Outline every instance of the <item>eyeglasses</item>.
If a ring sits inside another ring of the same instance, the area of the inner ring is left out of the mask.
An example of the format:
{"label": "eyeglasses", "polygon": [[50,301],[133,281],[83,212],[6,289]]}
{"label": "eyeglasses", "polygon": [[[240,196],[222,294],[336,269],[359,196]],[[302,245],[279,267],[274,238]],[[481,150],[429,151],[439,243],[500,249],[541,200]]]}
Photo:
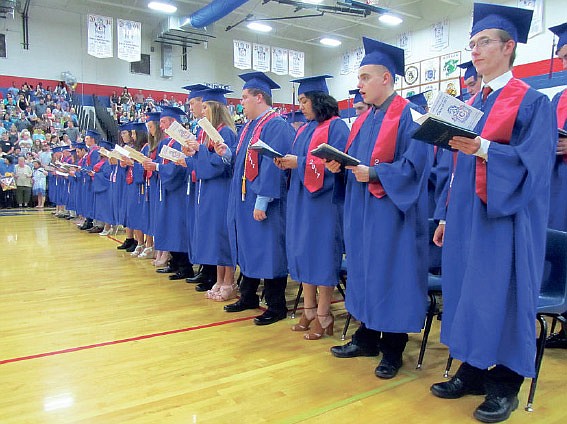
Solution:
{"label": "eyeglasses", "polygon": [[495,42],[504,43],[504,41],[496,39],[484,38],[480,38],[477,42],[471,41],[468,46],[464,49],[467,51],[472,51],[476,46],[477,48],[478,49],[482,49],[488,46],[490,43]]}

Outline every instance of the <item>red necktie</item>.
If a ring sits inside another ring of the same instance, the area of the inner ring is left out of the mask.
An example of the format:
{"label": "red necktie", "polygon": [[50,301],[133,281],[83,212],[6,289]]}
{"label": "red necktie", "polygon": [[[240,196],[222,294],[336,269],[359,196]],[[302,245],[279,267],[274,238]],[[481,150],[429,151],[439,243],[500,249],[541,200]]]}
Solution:
{"label": "red necktie", "polygon": [[485,86],[482,90],[482,102],[484,103],[486,100],[489,94],[493,91],[491,87],[489,86]]}

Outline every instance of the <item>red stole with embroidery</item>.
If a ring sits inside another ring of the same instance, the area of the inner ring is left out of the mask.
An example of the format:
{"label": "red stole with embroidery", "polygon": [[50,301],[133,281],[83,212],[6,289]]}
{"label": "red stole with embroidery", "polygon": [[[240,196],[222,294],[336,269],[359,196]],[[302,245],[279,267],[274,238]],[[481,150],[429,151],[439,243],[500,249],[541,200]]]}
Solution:
{"label": "red stole with embroidery", "polygon": [[[485,139],[503,144],[509,144],[521,102],[529,88],[527,84],[518,79],[512,78],[497,96],[493,106],[489,112],[480,136]],[[485,203],[487,203],[487,183],[486,160],[476,156],[475,184],[477,196]]]}
{"label": "red stole with embroidery", "polygon": [[[157,156],[157,146],[154,150],[149,152],[149,158],[154,162]],[[149,170],[151,171],[144,171],[144,176],[146,180],[149,180],[151,177],[153,173],[153,171]]]}
{"label": "red stole with embroidery", "polygon": [[[313,155],[311,151],[318,147],[319,145],[328,143],[329,135],[329,130],[331,122],[339,118],[335,116],[318,124],[313,133],[308,147],[304,175],[304,185],[309,192],[313,193],[321,189],[324,183],[325,167],[325,162],[324,160]],[[297,139],[307,126],[308,125],[304,125],[298,129],[295,140]]]}
{"label": "red stole with embroidery", "polygon": [[[259,162],[258,152],[247,149],[247,152],[245,162],[245,169],[244,174],[247,180],[253,182],[257,176],[259,172],[258,168]],[[254,144],[259,140],[262,129],[270,120],[279,116],[274,110],[268,110],[268,112],[261,117],[253,131],[252,136],[248,144],[249,147]],[[241,135],[237,149],[237,155],[240,149],[248,131],[250,124],[254,121],[249,121],[244,128]]]}
{"label": "red stole with embroidery", "polygon": [[90,166],[91,164],[91,157],[93,152],[97,150],[99,150],[99,146],[95,145],[88,151],[86,158],[86,162],[87,166]]}
{"label": "red stole with embroidery", "polygon": [[[409,101],[398,95],[396,95],[387,110],[383,120],[373,149],[369,166],[375,166],[382,162],[389,163],[394,160],[399,124],[402,113]],[[371,108],[357,119],[354,123],[348,138],[345,152],[347,152],[354,139],[358,134],[362,125],[373,109]],[[380,182],[368,182],[368,187],[371,194],[378,198],[382,198],[386,194]]]}

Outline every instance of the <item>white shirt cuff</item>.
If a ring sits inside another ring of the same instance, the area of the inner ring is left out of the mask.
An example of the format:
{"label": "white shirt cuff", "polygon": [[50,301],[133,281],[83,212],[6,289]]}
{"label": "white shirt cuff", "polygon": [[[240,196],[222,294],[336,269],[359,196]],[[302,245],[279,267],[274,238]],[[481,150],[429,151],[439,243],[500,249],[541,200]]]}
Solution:
{"label": "white shirt cuff", "polygon": [[477,138],[479,139],[481,144],[480,145],[479,149],[473,154],[476,156],[480,157],[486,161],[487,161],[488,157],[488,150],[491,142],[490,141],[479,136]]}

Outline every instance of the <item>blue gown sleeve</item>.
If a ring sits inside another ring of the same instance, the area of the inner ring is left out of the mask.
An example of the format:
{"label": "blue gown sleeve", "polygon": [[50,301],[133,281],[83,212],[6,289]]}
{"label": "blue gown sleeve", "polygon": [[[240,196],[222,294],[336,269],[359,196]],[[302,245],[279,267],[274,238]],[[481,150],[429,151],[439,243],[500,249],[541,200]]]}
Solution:
{"label": "blue gown sleeve", "polygon": [[514,127],[510,144],[504,144],[492,142],[488,150],[487,171],[487,212],[489,217],[494,218],[512,215],[525,208],[538,195],[537,191],[543,186],[548,188],[550,181],[551,171],[554,161],[557,139],[557,126],[556,113],[552,109],[550,100],[543,94],[530,90],[526,95],[519,110]]}
{"label": "blue gown sleeve", "polygon": [[448,195],[450,188],[451,181],[453,170],[453,152],[441,149],[437,153],[437,158],[436,171],[437,175],[435,191],[435,204],[436,206],[433,218],[437,220],[446,220],[447,203]]}
{"label": "blue gown sleeve", "polygon": [[[287,189],[287,173],[277,168],[271,159],[259,155],[259,175],[250,185],[251,190],[257,195],[277,199],[282,197]],[[261,131],[260,139],[277,151],[283,154],[287,154],[290,150],[294,137],[295,132],[291,126],[281,118],[275,118],[268,122]]]}
{"label": "blue gown sleeve", "polygon": [[[174,191],[186,186],[188,173],[186,169],[172,162],[165,164],[160,158],[159,173],[162,186],[166,191]],[[171,147],[177,150],[181,150],[181,147],[179,143],[175,142]]]}
{"label": "blue gown sleeve", "polygon": [[[199,150],[193,157],[196,174],[198,179],[211,179],[219,177],[223,175],[230,176],[231,164],[224,161],[222,159],[215,151],[210,152],[206,146],[201,146]],[[236,141],[236,134],[229,128],[225,127],[221,129],[220,133],[223,138],[225,143],[231,148],[235,147]]]}

